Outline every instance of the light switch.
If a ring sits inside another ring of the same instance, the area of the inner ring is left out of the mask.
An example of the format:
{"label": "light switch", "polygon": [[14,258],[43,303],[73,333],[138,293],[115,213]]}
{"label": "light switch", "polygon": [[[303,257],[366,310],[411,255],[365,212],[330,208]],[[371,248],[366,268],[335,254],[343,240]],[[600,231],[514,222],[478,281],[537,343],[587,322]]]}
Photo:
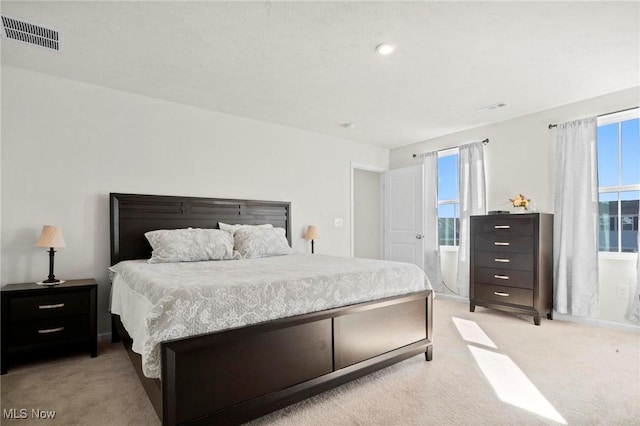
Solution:
{"label": "light switch", "polygon": [[334,221],[334,227],[343,227],[343,219],[341,218],[335,218]]}

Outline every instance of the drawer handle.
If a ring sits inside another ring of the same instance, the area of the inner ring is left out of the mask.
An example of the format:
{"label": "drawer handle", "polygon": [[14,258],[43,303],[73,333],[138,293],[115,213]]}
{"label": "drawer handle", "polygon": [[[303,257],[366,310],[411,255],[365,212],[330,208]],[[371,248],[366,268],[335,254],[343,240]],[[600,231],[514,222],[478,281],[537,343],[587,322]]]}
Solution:
{"label": "drawer handle", "polygon": [[500,275],[496,274],[495,273],[494,278],[499,279],[505,280],[509,280],[509,276],[505,275]]}
{"label": "drawer handle", "polygon": [[59,304],[43,305],[39,305],[39,309],[54,309],[61,308],[65,306],[65,303],[57,303]]}
{"label": "drawer handle", "polygon": [[504,263],[510,263],[510,259],[504,258],[495,258],[494,260],[495,262]]}
{"label": "drawer handle", "polygon": [[501,292],[494,292],[494,295],[505,297],[508,297],[509,295],[509,293]]}
{"label": "drawer handle", "polygon": [[510,226],[508,225],[496,225],[495,224],[494,229],[510,229]]}
{"label": "drawer handle", "polygon": [[57,327],[59,328],[46,329],[38,330],[39,335],[40,334],[44,334],[53,333],[59,332],[64,330],[64,327]]}
{"label": "drawer handle", "polygon": [[511,244],[508,242],[494,242],[494,245],[497,246],[508,246]]}

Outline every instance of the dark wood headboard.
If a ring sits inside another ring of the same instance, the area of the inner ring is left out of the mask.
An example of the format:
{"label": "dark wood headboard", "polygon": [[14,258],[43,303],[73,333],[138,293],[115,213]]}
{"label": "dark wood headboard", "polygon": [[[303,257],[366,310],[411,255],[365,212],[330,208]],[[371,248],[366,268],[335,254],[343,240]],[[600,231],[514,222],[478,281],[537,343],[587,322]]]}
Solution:
{"label": "dark wood headboard", "polygon": [[289,202],[187,197],[110,193],[110,217],[111,265],[123,260],[140,259],[148,259],[151,255],[151,248],[144,235],[148,231],[161,229],[200,228],[218,228],[218,222],[233,224],[264,224],[269,223],[276,227],[284,228],[290,245],[291,245],[291,207]]}

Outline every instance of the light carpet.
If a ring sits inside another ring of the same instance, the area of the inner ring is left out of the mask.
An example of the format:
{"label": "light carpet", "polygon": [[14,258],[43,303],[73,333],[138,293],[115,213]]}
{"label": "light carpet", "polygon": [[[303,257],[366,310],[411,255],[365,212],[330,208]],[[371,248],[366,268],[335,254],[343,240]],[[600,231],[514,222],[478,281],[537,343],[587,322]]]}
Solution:
{"label": "light carpet", "polygon": [[[469,425],[640,425],[640,334],[562,321],[542,320],[542,326],[534,326],[531,318],[478,307],[475,313],[469,313],[468,304],[453,300],[435,299],[434,304],[434,359],[427,363],[421,355],[253,421],[251,425]],[[156,425],[160,423],[121,344],[101,342],[97,359],[84,354],[45,361],[16,364],[0,380],[3,415],[2,424],[39,425]],[[28,411],[27,419],[11,420],[4,415],[12,408]],[[32,417],[32,409],[56,412],[54,419],[43,420]]]}

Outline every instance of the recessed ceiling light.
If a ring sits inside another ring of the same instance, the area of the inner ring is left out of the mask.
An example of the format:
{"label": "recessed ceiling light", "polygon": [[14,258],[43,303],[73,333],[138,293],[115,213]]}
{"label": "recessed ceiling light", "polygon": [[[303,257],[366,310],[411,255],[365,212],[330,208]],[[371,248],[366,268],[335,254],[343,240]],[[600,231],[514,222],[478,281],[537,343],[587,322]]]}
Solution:
{"label": "recessed ceiling light", "polygon": [[396,48],[396,46],[392,44],[386,43],[382,43],[377,46],[376,49],[377,52],[382,55],[388,55],[394,52]]}
{"label": "recessed ceiling light", "polygon": [[346,123],[344,123],[340,125],[344,128],[351,129],[355,127],[355,124],[350,122]]}

